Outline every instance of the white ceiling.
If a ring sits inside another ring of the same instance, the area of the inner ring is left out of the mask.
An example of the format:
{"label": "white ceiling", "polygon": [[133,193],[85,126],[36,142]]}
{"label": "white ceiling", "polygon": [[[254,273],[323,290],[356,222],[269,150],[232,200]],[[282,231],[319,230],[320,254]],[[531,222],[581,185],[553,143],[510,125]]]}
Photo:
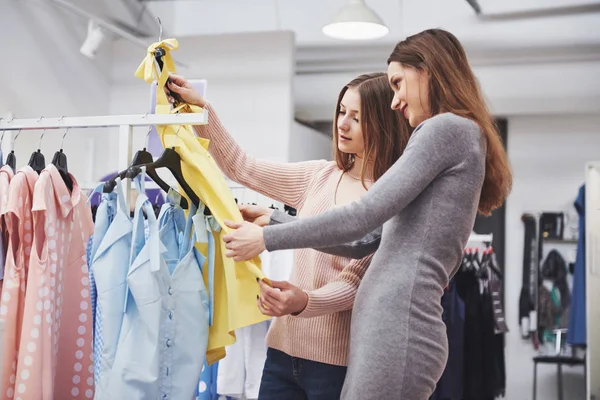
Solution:
{"label": "white ceiling", "polygon": [[166,28],[175,37],[281,30],[289,30],[295,33],[297,48],[298,73],[308,73],[372,69],[375,61],[384,60],[394,44],[406,36],[429,28],[438,27],[452,31],[465,45],[474,64],[513,60],[521,63],[524,58],[556,57],[572,59],[600,56],[600,0],[478,0],[484,13],[478,17],[466,0],[367,0],[367,4],[379,14],[390,29],[390,34],[382,39],[366,42],[346,42],[328,38],[321,32],[321,28],[347,0],[306,0],[300,1],[278,0],[166,0],[150,2],[148,8],[162,19]]}
{"label": "white ceiling", "polygon": [[[161,16],[165,30],[163,37],[175,37],[182,39],[193,36],[283,30],[294,32],[296,44],[296,100],[298,109],[312,118],[321,118],[320,109],[334,101],[324,95],[322,102],[315,101],[315,91],[332,94],[352,76],[365,71],[385,69],[385,60],[394,44],[406,36],[428,28],[439,27],[453,31],[466,47],[472,64],[479,67],[483,77],[491,65],[495,68],[488,81],[510,107],[496,107],[509,113],[522,108],[515,99],[523,97],[521,92],[503,96],[503,79],[529,79],[529,73],[537,77],[546,65],[570,65],[577,61],[583,64],[568,70],[572,74],[591,73],[585,62],[600,62],[600,0],[478,0],[484,15],[478,17],[465,0],[365,0],[390,26],[390,35],[380,40],[357,43],[329,39],[321,33],[321,28],[347,0],[178,0],[141,2],[137,0],[68,0],[91,13],[146,35],[143,40],[149,44],[156,40],[158,31],[152,15]],[[24,30],[35,30],[44,41],[31,39],[44,54],[44,69],[61,68],[57,76],[73,76],[82,68],[90,77],[88,86],[97,85],[96,91],[103,92],[110,83],[110,57],[104,58],[101,53],[92,62],[79,54],[79,48],[86,35],[87,21],[51,5],[49,0],[0,0],[0,33],[11,42],[11,35]],[[540,81],[535,90],[543,97],[547,86],[548,79]],[[562,97],[548,92],[546,103],[555,103]],[[579,99],[597,99],[597,94],[585,92]],[[564,80],[561,90],[570,90],[570,78]],[[82,85],[66,79],[61,85]],[[34,56],[23,65],[36,65]],[[17,20],[4,23],[11,15],[16,15]],[[1,28],[22,25],[22,30]],[[539,65],[539,68],[527,69],[524,65]],[[63,63],[47,62],[59,57]],[[109,46],[103,45],[102,51],[109,51]],[[15,94],[20,91],[15,81]],[[521,85],[514,82],[511,88]]]}
{"label": "white ceiling", "polygon": [[[443,27],[457,32],[461,39],[470,42],[496,45],[533,44],[554,41],[571,43],[575,40],[591,39],[593,31],[585,32],[589,28],[600,29],[582,22],[594,7],[598,18],[600,10],[600,0],[478,0],[483,10],[483,18],[478,18],[466,0],[367,0],[367,4],[373,8],[390,28],[390,33],[387,37],[371,43],[394,43],[405,36],[431,27]],[[298,46],[343,45],[347,43],[327,38],[321,32],[321,28],[347,0],[306,0],[300,1],[278,0],[171,0],[149,2],[149,9],[161,17],[174,36],[233,33],[282,29],[295,31]],[[553,17],[524,18],[515,13],[534,12],[533,16],[552,10],[560,11],[561,15]],[[596,35],[593,41],[600,41],[600,35]]]}
{"label": "white ceiling", "polygon": [[[477,0],[484,12],[478,17],[466,0],[366,0],[367,4],[379,14],[390,29],[390,34],[382,39],[366,42],[348,42],[331,39],[322,34],[321,29],[347,0],[148,0],[69,0],[74,4],[98,16],[140,32],[148,43],[156,40],[159,32],[152,16],[160,16],[165,31],[163,36],[178,37],[284,30],[294,32],[297,46],[297,73],[309,73],[372,69],[384,60],[394,44],[408,35],[430,28],[438,27],[450,30],[462,41],[473,63],[522,62],[532,57],[537,60],[557,57],[561,60],[596,58],[600,57],[600,0]],[[83,41],[85,34],[85,20],[71,16],[66,19]],[[27,0],[32,3],[50,0]]]}

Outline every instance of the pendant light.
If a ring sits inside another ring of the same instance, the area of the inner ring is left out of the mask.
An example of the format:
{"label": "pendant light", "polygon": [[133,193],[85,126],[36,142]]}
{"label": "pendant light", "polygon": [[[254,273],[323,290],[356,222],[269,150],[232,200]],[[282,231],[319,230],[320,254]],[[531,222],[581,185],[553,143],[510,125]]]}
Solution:
{"label": "pendant light", "polygon": [[322,28],[323,33],[328,36],[336,39],[351,40],[365,40],[381,38],[385,36],[389,33],[389,29],[375,12],[365,4],[364,0],[349,0],[347,4],[339,10],[330,24],[326,25]]}

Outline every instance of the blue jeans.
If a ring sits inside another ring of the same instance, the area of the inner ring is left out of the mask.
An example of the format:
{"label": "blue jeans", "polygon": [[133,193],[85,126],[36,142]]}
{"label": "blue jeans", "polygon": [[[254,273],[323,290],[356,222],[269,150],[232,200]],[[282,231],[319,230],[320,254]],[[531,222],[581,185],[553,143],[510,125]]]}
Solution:
{"label": "blue jeans", "polygon": [[290,356],[285,353],[269,347],[263,372],[259,395],[259,400],[339,400],[348,367],[332,365]]}

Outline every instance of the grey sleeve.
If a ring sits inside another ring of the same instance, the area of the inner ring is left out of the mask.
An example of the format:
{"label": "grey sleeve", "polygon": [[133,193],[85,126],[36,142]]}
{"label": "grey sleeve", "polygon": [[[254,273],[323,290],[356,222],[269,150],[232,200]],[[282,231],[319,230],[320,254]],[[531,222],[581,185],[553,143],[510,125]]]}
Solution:
{"label": "grey sleeve", "polygon": [[[335,246],[323,247],[315,247],[315,249],[321,252],[333,255],[338,256],[356,259],[361,259],[373,253],[378,249],[381,238],[382,227],[378,227],[377,229],[359,239],[352,242]],[[270,226],[294,222],[297,218],[276,209],[271,216],[270,222]]]}
{"label": "grey sleeve", "polygon": [[264,238],[267,251],[295,248],[323,248],[357,240],[382,225],[406,207],[439,175],[444,171],[463,162],[467,156],[475,151],[481,151],[481,132],[477,124],[465,118],[448,113],[438,115],[424,122],[415,129],[403,154],[396,162],[359,200],[347,205],[329,210],[321,214],[308,218],[303,218],[290,223],[264,227]]}

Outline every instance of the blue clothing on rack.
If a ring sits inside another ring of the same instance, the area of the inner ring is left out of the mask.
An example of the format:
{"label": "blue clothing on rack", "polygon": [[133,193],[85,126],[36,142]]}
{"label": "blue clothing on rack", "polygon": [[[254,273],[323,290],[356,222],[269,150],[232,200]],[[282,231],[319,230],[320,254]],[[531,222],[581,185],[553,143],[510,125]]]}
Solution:
{"label": "blue clothing on rack", "polygon": [[219,396],[217,393],[217,391],[218,361],[210,366],[205,362],[203,367],[198,386],[196,393],[197,400],[219,400]]}
{"label": "blue clothing on rack", "polygon": [[[195,395],[204,362],[208,340],[208,321],[209,303],[201,268],[206,259],[193,247],[192,232],[192,219],[196,214],[196,210],[190,208],[187,220],[180,206],[170,201],[164,204],[157,220],[150,202],[141,189],[134,212],[132,243],[132,261],[127,278],[128,287],[124,320],[118,350],[113,369],[108,399],[192,399]],[[146,240],[144,233],[144,210],[146,215],[148,235]],[[141,186],[142,178],[136,180],[136,185]]]}
{"label": "blue clothing on rack", "polygon": [[[100,367],[98,355],[101,351],[103,343],[101,315],[97,306],[97,287],[94,272],[92,267],[94,258],[100,244],[104,238],[115,215],[116,209],[117,193],[102,193],[101,198],[101,202],[98,206],[94,228],[94,232],[88,241],[87,256],[87,260],[90,283],[90,295],[92,319],[94,329],[93,336],[94,362],[94,377],[95,385],[97,386]],[[103,186],[102,184],[93,189],[92,194],[101,193]]]}
{"label": "blue clothing on rack", "polygon": [[[111,193],[117,199],[109,204],[108,211],[112,220],[105,235],[99,242],[94,241],[96,249],[92,256],[91,270],[93,274],[97,292],[96,309],[96,323],[94,329],[96,339],[94,349],[96,393],[96,399],[103,399],[111,379],[110,373],[118,350],[119,339],[123,318],[123,308],[125,303],[127,274],[129,269],[129,255],[131,247],[133,227],[123,193],[121,183],[117,182],[116,193]],[[96,216],[96,224],[106,217],[99,206]]]}
{"label": "blue clothing on rack", "polygon": [[586,256],[585,235],[585,185],[580,187],[577,198],[574,204],[579,216],[579,232],[573,282],[568,329],[567,334],[567,343],[574,345],[586,345],[586,273],[585,260]]}

